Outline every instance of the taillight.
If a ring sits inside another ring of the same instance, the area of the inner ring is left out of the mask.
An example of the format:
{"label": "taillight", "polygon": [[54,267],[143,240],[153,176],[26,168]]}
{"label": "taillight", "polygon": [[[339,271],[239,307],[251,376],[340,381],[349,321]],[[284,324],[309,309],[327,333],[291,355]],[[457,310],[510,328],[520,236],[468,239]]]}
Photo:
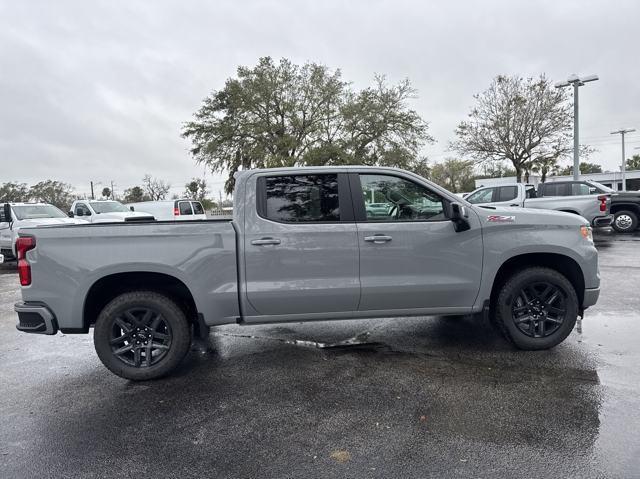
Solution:
{"label": "taillight", "polygon": [[177,208],[174,208],[174,216],[178,216],[180,215],[180,211],[179,208],[175,207]]}
{"label": "taillight", "polygon": [[608,197],[605,195],[601,195],[597,197],[600,202],[600,211],[602,212],[606,212],[607,206],[607,201]]}
{"label": "taillight", "polygon": [[16,242],[16,247],[18,262],[17,267],[21,286],[29,286],[31,283],[31,268],[26,258],[26,252],[35,248],[36,246],[36,241],[35,237],[29,236],[19,236]]}

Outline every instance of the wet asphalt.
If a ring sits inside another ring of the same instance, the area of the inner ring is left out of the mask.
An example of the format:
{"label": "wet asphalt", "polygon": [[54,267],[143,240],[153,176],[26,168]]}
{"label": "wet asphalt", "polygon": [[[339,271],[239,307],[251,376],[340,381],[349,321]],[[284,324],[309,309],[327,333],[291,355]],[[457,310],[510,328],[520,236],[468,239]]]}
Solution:
{"label": "wet asphalt", "polygon": [[[0,268],[0,478],[222,477],[364,477],[640,477],[640,236],[621,236],[605,232],[597,235],[603,289],[599,303],[587,311],[580,334],[575,330],[565,342],[551,351],[525,352],[514,350],[489,325],[475,319],[433,317],[244,327],[230,326],[216,329],[206,342],[197,343],[176,374],[158,381],[135,383],[114,376],[98,362],[90,335],[39,336],[17,333],[12,305],[19,297],[16,275],[10,267]],[[363,344],[331,348],[335,343],[355,336]]]}

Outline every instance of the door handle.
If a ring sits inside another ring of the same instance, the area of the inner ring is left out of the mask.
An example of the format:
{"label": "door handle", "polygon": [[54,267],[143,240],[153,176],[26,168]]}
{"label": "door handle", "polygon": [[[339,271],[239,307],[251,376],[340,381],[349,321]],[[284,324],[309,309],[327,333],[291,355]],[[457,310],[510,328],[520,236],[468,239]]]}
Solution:
{"label": "door handle", "polygon": [[265,238],[253,240],[251,242],[252,245],[277,245],[281,243],[282,242],[278,239],[274,238],[269,238],[265,237]]}
{"label": "door handle", "polygon": [[392,236],[378,234],[376,235],[370,236],[366,236],[364,237],[364,241],[368,242],[372,242],[378,244],[389,242],[392,240]]}
{"label": "door handle", "polygon": [[511,204],[508,206],[513,207],[517,207],[520,205],[516,203],[515,204]]}

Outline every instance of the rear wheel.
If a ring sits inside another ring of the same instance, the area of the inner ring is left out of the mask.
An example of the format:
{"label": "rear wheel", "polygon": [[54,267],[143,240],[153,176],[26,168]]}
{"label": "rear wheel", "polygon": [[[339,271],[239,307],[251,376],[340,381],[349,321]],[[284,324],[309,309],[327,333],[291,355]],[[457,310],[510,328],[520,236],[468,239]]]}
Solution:
{"label": "rear wheel", "polygon": [[539,267],[531,267],[515,274],[504,283],[498,295],[496,309],[496,322],[505,335],[516,347],[526,350],[538,350],[552,348],[565,340],[572,330],[576,322],[579,309],[579,303],[574,287],[565,276],[552,269]]}
{"label": "rear wheel", "polygon": [[181,362],[189,349],[191,338],[190,326],[182,309],[171,299],[159,293],[148,291],[138,291],[121,294],[107,304],[98,316],[94,331],[94,344],[99,358],[110,371],[124,378],[134,380],[145,380],[157,378],[169,373]]}
{"label": "rear wheel", "polygon": [[632,232],[636,230],[638,226],[638,217],[634,212],[626,210],[615,212],[614,218],[613,227],[617,232],[624,233],[628,233]]}

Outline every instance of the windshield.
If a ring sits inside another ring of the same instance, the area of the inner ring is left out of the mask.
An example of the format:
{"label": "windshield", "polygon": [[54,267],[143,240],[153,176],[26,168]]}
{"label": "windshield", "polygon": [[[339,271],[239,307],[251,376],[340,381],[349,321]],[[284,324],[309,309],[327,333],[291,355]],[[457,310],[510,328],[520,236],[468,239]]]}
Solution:
{"label": "windshield", "polygon": [[119,202],[115,201],[103,201],[99,202],[89,202],[94,211],[99,214],[101,213],[122,212],[129,212],[130,210],[125,206]]}
{"label": "windshield", "polygon": [[45,218],[66,218],[66,214],[56,207],[52,205],[16,205],[11,207],[15,215],[18,220]]}

